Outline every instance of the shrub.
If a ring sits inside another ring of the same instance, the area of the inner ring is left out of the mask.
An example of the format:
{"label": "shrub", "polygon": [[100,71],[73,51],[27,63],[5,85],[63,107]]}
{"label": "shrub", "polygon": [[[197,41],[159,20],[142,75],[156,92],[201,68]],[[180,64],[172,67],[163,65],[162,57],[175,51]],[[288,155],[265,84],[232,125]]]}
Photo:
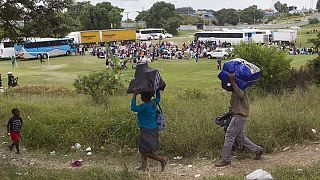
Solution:
{"label": "shrub", "polygon": [[93,72],[88,75],[84,75],[79,77],[79,79],[76,79],[73,85],[78,93],[82,93],[90,95],[96,103],[107,103],[107,102],[111,95],[115,94],[116,92],[120,92],[124,90],[124,86],[120,79],[118,75],[108,70],[103,70],[105,71],[97,72]]}
{"label": "shrub", "polygon": [[310,24],[315,24],[319,23],[319,20],[316,18],[313,18],[309,19],[309,21]]}
{"label": "shrub", "polygon": [[235,46],[235,52],[237,56],[250,62],[258,66],[262,71],[262,75],[257,83],[255,87],[259,89],[259,91],[266,92],[278,93],[283,91],[283,88],[290,78],[290,73],[291,69],[290,65],[291,59],[288,58],[285,51],[281,51],[273,47],[263,46],[260,44],[251,43],[247,44],[246,43],[242,43]]}
{"label": "shrub", "polygon": [[298,89],[303,90],[307,90],[310,84],[311,86],[312,82],[312,72],[311,72],[309,67],[307,66],[301,66],[300,69],[295,69],[293,68],[290,73],[290,78],[288,82],[286,83],[286,87],[291,90]]}
{"label": "shrub", "polygon": [[312,75],[312,77],[313,81],[317,84],[320,84],[320,57],[317,57],[316,59],[309,61],[307,65]]}

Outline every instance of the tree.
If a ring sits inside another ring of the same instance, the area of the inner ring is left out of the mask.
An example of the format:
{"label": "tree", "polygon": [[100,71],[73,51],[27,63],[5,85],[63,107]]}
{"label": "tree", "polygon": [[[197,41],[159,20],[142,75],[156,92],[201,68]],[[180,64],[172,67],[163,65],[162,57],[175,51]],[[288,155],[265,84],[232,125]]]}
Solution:
{"label": "tree", "polygon": [[318,10],[319,13],[320,11],[320,0],[318,0],[316,6],[317,11]]}
{"label": "tree", "polygon": [[280,13],[283,13],[288,12],[288,6],[285,2],[283,5],[280,1],[277,1],[274,5],[275,9]]}
{"label": "tree", "polygon": [[110,2],[103,2],[101,3],[97,3],[96,6],[89,4],[85,4],[80,12],[80,17],[79,15],[81,25],[83,30],[103,29],[118,28],[120,27],[120,23],[122,18],[122,14],[121,14],[124,10],[120,8],[112,6]]}
{"label": "tree", "polygon": [[62,15],[64,10],[74,1],[72,0],[31,0],[27,1],[23,0],[9,1],[0,0],[0,23],[2,26],[3,32],[0,37],[1,39],[5,37],[9,38],[13,41],[17,40],[21,37],[27,37],[34,36],[41,37],[60,36],[60,34],[65,34],[64,30],[68,30],[69,29],[62,25],[69,24],[69,23],[63,20],[67,19]]}
{"label": "tree", "polygon": [[240,12],[241,21],[244,23],[254,24],[257,20],[259,20],[263,18],[264,14],[262,10],[258,9],[256,5],[252,5],[254,6],[249,6],[249,7],[242,10]]}
{"label": "tree", "polygon": [[163,28],[170,33],[175,34],[177,34],[177,28],[180,26],[181,22],[181,16],[175,11],[175,7],[173,4],[164,2],[165,1],[160,1],[162,2],[157,2],[153,4],[153,5],[148,11],[144,11],[140,12],[136,19],[137,20],[142,20],[146,21],[147,25],[147,27],[152,28]]}
{"label": "tree", "polygon": [[215,13],[218,21],[219,23],[219,25],[223,25],[227,23],[228,24],[236,25],[239,22],[238,13],[235,9],[222,9],[220,10]]}
{"label": "tree", "polygon": [[148,15],[148,11],[143,11],[139,12],[135,19],[135,21],[144,21],[145,19]]}

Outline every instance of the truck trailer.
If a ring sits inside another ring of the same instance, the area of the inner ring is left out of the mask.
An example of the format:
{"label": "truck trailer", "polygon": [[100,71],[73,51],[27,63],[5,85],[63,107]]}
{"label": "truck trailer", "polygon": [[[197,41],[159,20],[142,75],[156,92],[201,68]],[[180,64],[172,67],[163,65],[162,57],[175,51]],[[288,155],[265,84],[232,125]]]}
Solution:
{"label": "truck trailer", "polygon": [[73,32],[69,33],[66,37],[67,38],[73,39],[75,44],[90,44],[106,42],[128,41],[135,41],[136,39],[136,30],[132,29],[110,29],[106,30],[99,30],[81,31]]}

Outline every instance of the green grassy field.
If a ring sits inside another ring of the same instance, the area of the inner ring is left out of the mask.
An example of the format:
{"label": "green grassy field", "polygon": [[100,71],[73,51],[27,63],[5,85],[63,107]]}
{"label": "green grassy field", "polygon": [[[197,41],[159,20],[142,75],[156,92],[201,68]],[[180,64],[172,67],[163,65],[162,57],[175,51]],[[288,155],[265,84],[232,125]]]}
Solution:
{"label": "green grassy field", "polygon": [[[80,75],[86,74],[92,71],[98,71],[106,68],[104,60],[102,60],[88,55],[86,56],[78,56],[56,57],[50,59],[50,67],[48,62],[42,64],[37,60],[22,61],[20,60],[17,61],[18,67],[12,68],[10,61],[0,61],[0,73],[2,74],[4,83],[7,83],[6,76],[7,72],[14,72],[15,75],[19,77],[19,81],[21,85],[47,85],[62,86],[72,88],[72,84],[76,78]],[[166,72],[162,74],[168,82],[168,90],[177,89],[185,89],[186,87],[193,88],[209,89],[217,86],[218,82],[217,76],[218,72],[216,69],[216,60],[200,59],[200,63],[197,63],[193,60],[161,60],[151,64],[151,66],[157,68],[161,71]],[[317,55],[298,55],[294,56],[289,56],[293,59],[292,64],[293,67],[299,67],[307,63],[308,60],[314,59]],[[134,70],[131,69],[131,64],[128,64],[129,69],[124,71],[123,70],[123,75],[126,80],[131,80]]]}

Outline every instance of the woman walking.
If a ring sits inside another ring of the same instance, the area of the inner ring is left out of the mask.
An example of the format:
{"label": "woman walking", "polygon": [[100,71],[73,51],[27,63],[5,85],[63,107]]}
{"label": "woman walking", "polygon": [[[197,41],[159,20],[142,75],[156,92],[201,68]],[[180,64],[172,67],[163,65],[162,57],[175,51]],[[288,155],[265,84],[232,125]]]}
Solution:
{"label": "woman walking", "polygon": [[159,138],[159,132],[157,123],[156,118],[157,109],[157,105],[160,101],[160,91],[156,91],[156,98],[151,100],[153,93],[151,92],[141,93],[141,99],[144,103],[137,106],[136,103],[136,97],[139,91],[135,91],[132,98],[131,103],[131,110],[138,113],[138,126],[140,129],[140,134],[138,138],[138,143],[139,153],[141,154],[141,158],[142,162],[140,167],[136,170],[143,170],[143,171],[147,170],[147,158],[148,158],[161,162],[161,171],[164,171],[167,163],[167,159],[158,155],[156,152],[160,149]]}

